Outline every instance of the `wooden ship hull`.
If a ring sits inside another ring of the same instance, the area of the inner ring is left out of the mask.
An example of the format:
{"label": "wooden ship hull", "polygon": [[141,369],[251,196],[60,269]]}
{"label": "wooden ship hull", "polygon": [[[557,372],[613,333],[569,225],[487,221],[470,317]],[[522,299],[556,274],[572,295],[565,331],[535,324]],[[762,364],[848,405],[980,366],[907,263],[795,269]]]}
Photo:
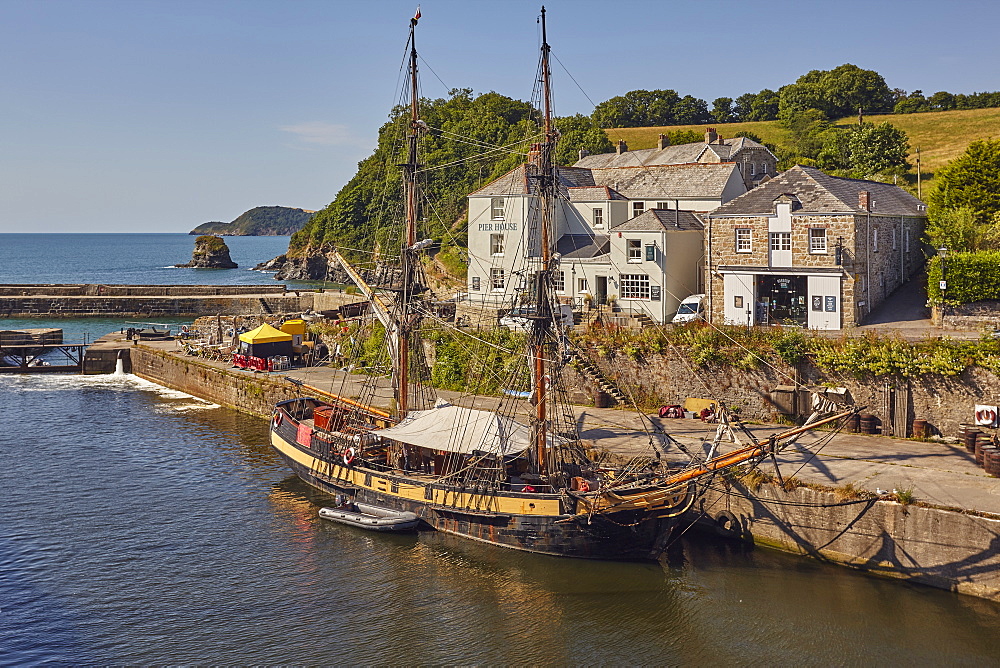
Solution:
{"label": "wooden ship hull", "polygon": [[389,470],[379,470],[359,463],[347,465],[338,446],[311,431],[307,447],[300,442],[302,421],[295,418],[289,406],[305,400],[297,399],[277,404],[270,432],[271,445],[295,474],[309,485],[330,495],[343,494],[355,502],[412,512],[421,517],[422,527],[499,546],[530,552],[567,557],[609,560],[649,560],[658,558],[681,512],[689,503],[689,489],[684,485],[656,510],[628,505],[619,512],[587,513],[585,502],[568,494],[494,490],[478,491],[442,483],[433,476]]}

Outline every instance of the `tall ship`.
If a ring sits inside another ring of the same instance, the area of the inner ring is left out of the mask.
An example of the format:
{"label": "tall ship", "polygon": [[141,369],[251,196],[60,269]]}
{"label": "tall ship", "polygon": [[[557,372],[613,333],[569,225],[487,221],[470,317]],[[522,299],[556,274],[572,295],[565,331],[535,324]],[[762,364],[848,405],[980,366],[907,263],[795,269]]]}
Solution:
{"label": "tall ship", "polygon": [[[440,400],[424,382],[429,377],[424,346],[419,336],[428,320],[436,320],[433,295],[425,276],[422,256],[433,242],[421,238],[421,137],[434,130],[420,118],[415,37],[419,14],[410,23],[408,50],[408,96],[401,168],[405,214],[397,247],[379,253],[377,270],[359,271],[339,251],[333,254],[369,302],[372,332],[383,333],[391,397],[378,408],[374,399],[382,387],[377,373],[354,376],[367,390],[355,394],[320,391],[276,404],[271,423],[270,442],[289,467],[306,483],[340,499],[341,503],[416,514],[422,527],[508,548],[567,557],[622,560],[656,559],[679,528],[691,523],[683,517],[698,499],[708,478],[738,464],[756,463],[773,454],[807,428],[840,420],[852,411],[814,417],[811,424],[737,447],[731,452],[692,457],[685,465],[671,468],[654,445],[678,444],[667,435],[650,433],[648,453],[634,457],[614,456],[597,441],[582,440],[579,422],[569,403],[564,373],[571,357],[565,319],[561,316],[554,279],[560,261],[553,238],[553,220],[560,191],[553,157],[558,139],[551,112],[549,54],[544,7],[541,12],[539,135],[530,144],[526,174],[537,204],[532,243],[536,249],[523,273],[527,284],[516,306],[527,322],[526,333],[512,338],[524,344],[522,351],[488,344],[492,361],[483,361],[485,371],[497,369],[496,356],[524,360],[517,371],[522,387],[498,397],[468,395],[452,402]],[[454,328],[454,335],[475,337],[475,333]]]}

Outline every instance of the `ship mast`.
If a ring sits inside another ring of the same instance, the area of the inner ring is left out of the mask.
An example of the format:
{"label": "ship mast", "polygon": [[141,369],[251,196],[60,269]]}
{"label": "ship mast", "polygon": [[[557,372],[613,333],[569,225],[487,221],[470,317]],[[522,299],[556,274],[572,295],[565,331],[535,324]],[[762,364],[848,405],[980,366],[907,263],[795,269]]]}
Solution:
{"label": "ship mast", "polygon": [[541,49],[541,69],[543,96],[543,140],[539,148],[536,178],[538,182],[540,210],[540,249],[541,262],[535,276],[535,299],[536,309],[529,341],[534,381],[535,412],[533,429],[537,463],[539,474],[547,474],[547,408],[549,388],[545,347],[550,338],[552,324],[551,295],[551,275],[552,254],[550,236],[554,206],[556,182],[552,159],[557,137],[552,125],[549,55],[550,48],[547,42],[545,11],[544,5],[541,9],[542,44]]}
{"label": "ship mast", "polygon": [[404,177],[406,212],[405,232],[401,252],[402,291],[400,295],[401,318],[396,332],[397,340],[396,398],[400,417],[405,417],[409,407],[409,367],[410,303],[414,294],[415,282],[414,264],[417,260],[413,247],[416,243],[416,230],[418,211],[418,197],[417,172],[421,166],[417,161],[417,148],[418,134],[421,127],[419,116],[419,100],[417,82],[417,53],[415,45],[415,28],[420,17],[419,6],[410,23],[410,49],[409,68],[410,90],[410,122],[407,137],[407,162],[401,165]]}

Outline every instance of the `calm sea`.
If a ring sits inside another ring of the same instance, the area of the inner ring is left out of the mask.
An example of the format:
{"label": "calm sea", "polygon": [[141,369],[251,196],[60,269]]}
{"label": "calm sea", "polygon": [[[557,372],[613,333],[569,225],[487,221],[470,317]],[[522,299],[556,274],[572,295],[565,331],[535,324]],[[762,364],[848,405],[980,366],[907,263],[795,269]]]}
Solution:
{"label": "calm sea", "polygon": [[128,284],[202,284],[225,285],[258,284],[273,282],[272,275],[252,270],[255,265],[284,253],[287,249],[289,237],[225,237],[232,258],[240,268],[225,270],[175,268],[171,265],[190,262],[196,236],[176,233],[162,234],[38,234],[12,233],[0,235],[0,245],[3,249],[3,260],[0,264],[0,284],[51,283]]}
{"label": "calm sea", "polygon": [[267,445],[267,423],[128,377],[4,376],[0,388],[4,416],[0,439],[0,665],[72,664],[379,665],[445,664],[544,665],[994,665],[1000,655],[1000,606],[977,599],[871,577],[801,558],[688,536],[669,562],[642,564],[590,562],[524,554],[440,535],[384,536],[318,520],[316,512],[328,500],[293,478]]}

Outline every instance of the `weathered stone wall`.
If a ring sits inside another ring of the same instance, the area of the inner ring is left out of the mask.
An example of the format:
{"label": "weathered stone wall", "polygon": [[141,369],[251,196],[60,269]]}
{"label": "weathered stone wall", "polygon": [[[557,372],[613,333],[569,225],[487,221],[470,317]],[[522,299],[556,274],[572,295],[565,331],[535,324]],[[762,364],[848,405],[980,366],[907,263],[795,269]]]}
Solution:
{"label": "weathered stone wall", "polygon": [[224,315],[263,313],[271,312],[293,313],[312,308],[312,292],[298,294],[270,294],[259,297],[228,297],[224,296],[204,297],[167,297],[145,296],[140,297],[88,296],[50,296],[22,297],[0,296],[0,317],[116,317],[121,316],[134,317]]}
{"label": "weathered stone wall", "polygon": [[117,297],[128,296],[196,296],[266,294],[284,294],[287,290],[286,286],[277,284],[220,286],[202,285],[117,285],[95,284],[0,284],[0,296],[113,296]]}
{"label": "weathered stone wall", "polygon": [[288,382],[274,378],[214,367],[203,363],[194,358],[181,357],[151,348],[139,345],[130,349],[132,372],[149,381],[184,392],[217,404],[266,419],[272,414],[273,408],[277,402],[304,395],[303,391]]}
{"label": "weathered stone wall", "polygon": [[957,592],[1000,601],[1000,520],[969,515],[964,513],[877,500],[845,501],[832,492],[801,488],[786,492],[768,483],[753,493],[737,483],[728,492],[721,488],[708,490],[695,510],[702,513],[703,523],[759,544],[844,564],[863,570],[914,581]]}
{"label": "weathered stone wall", "polygon": [[[730,407],[737,408],[745,419],[760,421],[775,421],[779,415],[770,395],[777,386],[798,383],[808,386],[847,387],[853,402],[878,418],[884,433],[891,434],[893,423],[910,425],[914,419],[924,419],[941,434],[957,436],[960,423],[972,422],[975,404],[1000,405],[1000,376],[986,369],[974,367],[955,377],[928,375],[916,379],[895,381],[882,378],[859,379],[849,374],[830,374],[805,363],[793,368],[774,358],[768,359],[769,367],[745,370],[723,365],[696,369],[681,349],[636,360],[620,353],[610,360],[591,349],[588,356],[625,391],[634,393],[648,403],[682,404],[687,397],[722,399]],[[589,380],[581,376],[576,379],[583,390],[574,394],[577,400],[592,398],[595,388]],[[898,403],[892,399],[889,393],[902,392],[907,414],[903,416],[894,415]],[[910,434],[894,433],[902,438]]]}

